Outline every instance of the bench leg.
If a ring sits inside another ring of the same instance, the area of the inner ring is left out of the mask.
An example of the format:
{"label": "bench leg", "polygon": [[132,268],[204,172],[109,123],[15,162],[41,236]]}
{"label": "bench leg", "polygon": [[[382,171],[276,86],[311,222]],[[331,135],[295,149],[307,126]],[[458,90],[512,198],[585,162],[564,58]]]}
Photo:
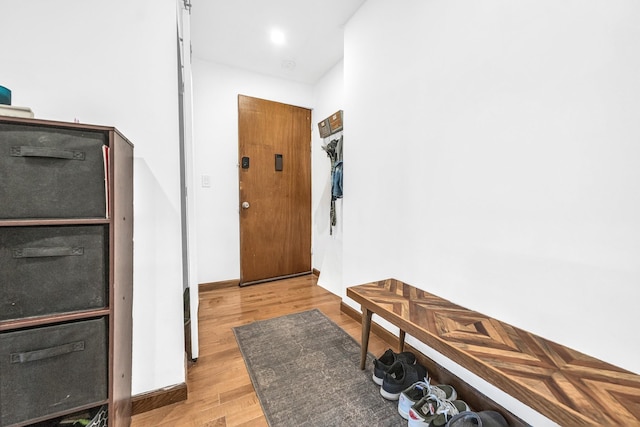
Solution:
{"label": "bench leg", "polygon": [[400,329],[399,334],[399,352],[403,352],[404,351],[404,347],[405,339],[406,332]]}
{"label": "bench leg", "polygon": [[361,307],[362,313],[362,328],[361,351],[361,358],[360,369],[363,370],[365,369],[367,355],[369,336],[372,316],[373,312],[364,307]]}

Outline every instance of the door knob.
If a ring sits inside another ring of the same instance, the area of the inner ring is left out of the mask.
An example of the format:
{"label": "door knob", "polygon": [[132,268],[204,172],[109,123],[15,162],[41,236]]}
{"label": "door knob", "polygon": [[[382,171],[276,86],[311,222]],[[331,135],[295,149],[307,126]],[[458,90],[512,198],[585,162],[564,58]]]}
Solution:
{"label": "door knob", "polygon": [[248,209],[250,206],[249,202],[245,202],[247,201],[243,202],[241,206],[242,206],[243,209]]}

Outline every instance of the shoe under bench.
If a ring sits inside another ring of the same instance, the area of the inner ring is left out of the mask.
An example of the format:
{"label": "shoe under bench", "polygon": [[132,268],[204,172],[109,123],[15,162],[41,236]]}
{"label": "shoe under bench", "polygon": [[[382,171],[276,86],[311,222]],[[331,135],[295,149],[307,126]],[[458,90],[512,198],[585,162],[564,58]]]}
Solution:
{"label": "shoe under bench", "polygon": [[413,337],[562,426],[591,425],[640,425],[640,376],[477,312],[465,308],[396,279],[387,279],[347,288],[347,296],[362,306],[362,341],[361,370],[365,367],[372,316],[374,313],[399,328],[399,351],[403,351],[406,333]]}

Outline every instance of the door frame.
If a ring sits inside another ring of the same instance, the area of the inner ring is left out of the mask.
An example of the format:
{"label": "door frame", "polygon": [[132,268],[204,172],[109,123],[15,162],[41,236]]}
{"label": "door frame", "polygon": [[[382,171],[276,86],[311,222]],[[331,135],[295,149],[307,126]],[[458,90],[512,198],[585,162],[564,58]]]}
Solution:
{"label": "door frame", "polygon": [[178,74],[178,84],[180,135],[181,203],[182,242],[183,250],[183,298],[185,298],[185,316],[189,316],[188,326],[185,330],[185,349],[190,359],[195,361],[199,356],[198,324],[199,292],[197,260],[197,253],[196,182],[194,162],[195,154],[193,139],[193,103],[190,19],[191,7],[189,0],[176,0],[177,14]]}

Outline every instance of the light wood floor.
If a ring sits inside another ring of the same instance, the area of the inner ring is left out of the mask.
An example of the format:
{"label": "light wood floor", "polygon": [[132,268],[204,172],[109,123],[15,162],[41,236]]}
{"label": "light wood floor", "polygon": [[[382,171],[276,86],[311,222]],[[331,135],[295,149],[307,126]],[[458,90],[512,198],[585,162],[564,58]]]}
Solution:
{"label": "light wood floor", "polygon": [[[188,400],[133,416],[132,427],[195,427],[268,426],[265,419],[231,328],[256,321],[307,310],[317,308],[360,342],[360,323],[340,312],[340,298],[317,285],[315,276],[311,275],[241,288],[236,286],[206,291],[200,293],[199,333],[200,353],[197,362],[189,367],[187,376]],[[389,346],[372,332],[368,350],[375,355],[382,353]]]}

